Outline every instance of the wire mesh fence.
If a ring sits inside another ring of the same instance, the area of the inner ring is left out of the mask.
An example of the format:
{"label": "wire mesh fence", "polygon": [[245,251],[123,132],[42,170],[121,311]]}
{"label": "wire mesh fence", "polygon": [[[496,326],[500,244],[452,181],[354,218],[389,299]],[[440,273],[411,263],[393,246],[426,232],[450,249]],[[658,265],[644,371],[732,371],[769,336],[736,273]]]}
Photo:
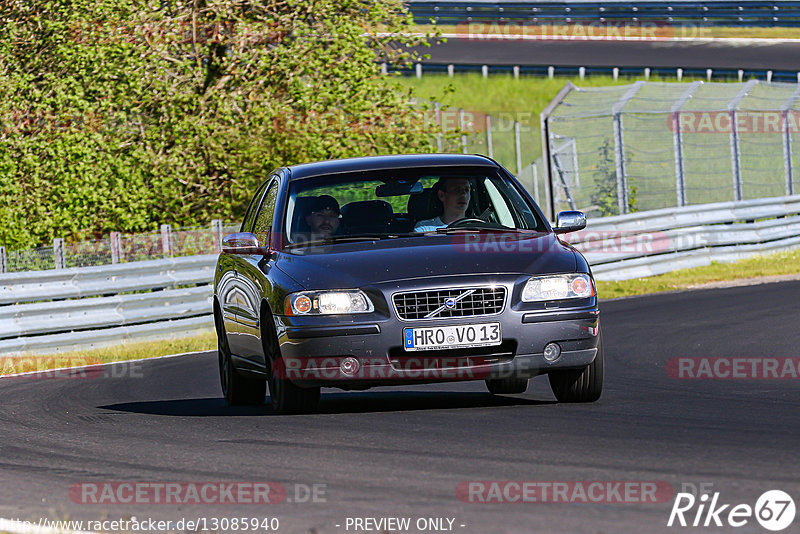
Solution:
{"label": "wire mesh fence", "polygon": [[539,120],[532,112],[490,114],[453,108],[441,109],[436,107],[434,111],[437,123],[442,133],[437,140],[438,152],[449,153],[483,154],[497,161],[515,175],[531,194],[538,203],[544,201],[544,187],[541,161],[537,161],[541,152],[541,140],[539,128],[533,125],[534,119]]}
{"label": "wire mesh fence", "polygon": [[637,82],[631,85],[605,88],[579,88],[569,84],[546,118],[553,211],[577,209],[601,216],[679,206],[790,195],[797,191],[798,136],[800,132],[800,86],[796,84],[768,83],[752,80],[745,83],[661,83]]}
{"label": "wire mesh fence", "polygon": [[210,227],[183,227],[175,229],[168,225],[162,225],[159,233],[122,234],[114,231],[104,238],[70,243],[66,243],[61,239],[55,239],[52,246],[21,250],[7,251],[4,247],[0,247],[0,272],[17,272],[93,266],[157,259],[169,257],[219,253],[222,236],[239,231],[239,224],[214,221]]}

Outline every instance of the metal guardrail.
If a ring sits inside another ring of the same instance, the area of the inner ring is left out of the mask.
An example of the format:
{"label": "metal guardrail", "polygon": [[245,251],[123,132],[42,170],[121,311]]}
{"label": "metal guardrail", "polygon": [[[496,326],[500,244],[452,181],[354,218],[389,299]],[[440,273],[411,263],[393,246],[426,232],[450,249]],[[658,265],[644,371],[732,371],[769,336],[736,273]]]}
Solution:
{"label": "metal guardrail", "polygon": [[212,279],[217,255],[203,255],[102,266],[5,274],[0,276],[0,354],[29,351],[42,352],[58,352],[99,347],[124,341],[183,336],[214,329],[211,317]]}
{"label": "metal guardrail", "polygon": [[47,300],[52,300],[117,294],[127,292],[172,288],[182,285],[210,283],[217,255],[203,255],[102,266],[4,274],[0,279],[0,305]]}
{"label": "metal guardrail", "polygon": [[[0,354],[26,352],[54,352],[99,347],[124,341],[181,336],[214,329],[211,311],[211,283],[216,255],[205,255],[107,266],[8,274],[0,276]],[[800,247],[800,195],[794,196],[673,208],[590,220],[587,230],[563,236],[584,252],[598,280],[619,280],[654,275],[677,269],[709,264],[713,261],[731,261],[760,253]]]}
{"label": "metal guardrail", "polygon": [[656,275],[679,269],[708,265],[713,261],[733,261],[761,253],[790,249],[800,246],[800,194],[789,197],[782,197],[674,208],[596,219],[590,222],[585,231],[565,236],[587,257],[597,280],[622,280]]}
{"label": "metal guardrail", "polygon": [[478,2],[450,1],[415,1],[407,2],[416,22],[422,24],[429,23],[431,18],[440,24],[460,24],[478,20],[526,22],[533,23],[615,21],[643,21],[687,23],[713,25],[754,26],[800,26],[800,2],[788,0],[762,1],[678,1],[671,2],[642,1],[634,2],[619,1],[593,2],[576,1],[556,2]]}

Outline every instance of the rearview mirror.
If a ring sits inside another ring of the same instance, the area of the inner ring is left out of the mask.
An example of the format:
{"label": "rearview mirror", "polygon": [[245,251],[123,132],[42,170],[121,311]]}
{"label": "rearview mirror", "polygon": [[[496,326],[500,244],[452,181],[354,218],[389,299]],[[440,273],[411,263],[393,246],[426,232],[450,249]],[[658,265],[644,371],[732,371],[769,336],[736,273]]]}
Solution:
{"label": "rearview mirror", "polygon": [[400,196],[410,194],[417,194],[422,193],[424,189],[422,184],[417,181],[411,182],[404,180],[397,180],[379,185],[376,189],[376,197],[383,197]]}
{"label": "rearview mirror", "polygon": [[555,234],[562,234],[581,230],[586,227],[586,217],[584,213],[579,211],[563,211],[558,213],[556,223],[554,230]]}
{"label": "rearview mirror", "polygon": [[264,252],[259,246],[257,237],[253,234],[249,232],[242,232],[227,235],[223,237],[222,246],[222,252],[226,254],[260,254]]}

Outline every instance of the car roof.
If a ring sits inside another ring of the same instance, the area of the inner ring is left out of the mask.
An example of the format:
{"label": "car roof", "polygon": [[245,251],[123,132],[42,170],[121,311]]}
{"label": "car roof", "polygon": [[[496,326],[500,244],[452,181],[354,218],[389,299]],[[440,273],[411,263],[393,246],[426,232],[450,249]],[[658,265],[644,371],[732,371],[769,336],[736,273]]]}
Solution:
{"label": "car roof", "polygon": [[498,164],[485,156],[477,155],[449,154],[410,154],[404,155],[374,156],[332,160],[310,163],[300,164],[288,167],[292,180],[328,174],[402,168],[423,167],[466,166],[480,166],[497,168]]}

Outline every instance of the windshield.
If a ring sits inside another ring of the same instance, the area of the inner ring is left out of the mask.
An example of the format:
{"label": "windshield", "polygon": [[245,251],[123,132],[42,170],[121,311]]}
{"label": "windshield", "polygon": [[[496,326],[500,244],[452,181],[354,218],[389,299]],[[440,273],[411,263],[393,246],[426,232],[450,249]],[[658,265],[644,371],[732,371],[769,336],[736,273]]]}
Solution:
{"label": "windshield", "polygon": [[297,244],[309,241],[346,239],[361,236],[376,238],[396,236],[423,236],[442,231],[521,230],[545,231],[546,227],[537,212],[499,170],[486,167],[456,167],[436,168],[426,167],[336,174],[300,179],[291,183],[285,226],[289,243]]}

